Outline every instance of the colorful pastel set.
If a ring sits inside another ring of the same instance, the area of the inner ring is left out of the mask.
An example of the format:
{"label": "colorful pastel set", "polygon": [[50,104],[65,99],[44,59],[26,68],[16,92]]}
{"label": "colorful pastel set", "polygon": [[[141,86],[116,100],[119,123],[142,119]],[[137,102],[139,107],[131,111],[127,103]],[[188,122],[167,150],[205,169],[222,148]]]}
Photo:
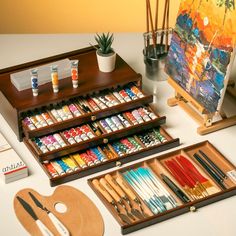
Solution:
{"label": "colorful pastel set", "polygon": [[190,211],[196,211],[198,208],[231,196],[235,194],[236,184],[236,167],[231,163],[210,143],[206,141],[156,157],[104,175],[93,178],[88,180],[89,184],[121,226],[122,234],[126,234],[155,223],[171,218]]}
{"label": "colorful pastel set", "polygon": [[[149,107],[139,107],[139,108],[119,114],[113,115],[115,116],[105,118],[89,124],[84,124],[80,126],[71,128],[71,129],[63,131],[59,133],[54,133],[47,136],[34,138],[29,142],[33,145],[36,144],[37,148],[43,153],[45,153],[69,146],[77,143],[81,143],[90,140],[92,141],[95,137],[103,136],[108,134],[134,126],[148,122],[158,119],[158,118]],[[32,119],[32,117],[29,118]]]}
{"label": "colorful pastel set", "polygon": [[49,107],[45,107],[40,110],[36,108],[34,112],[30,111],[22,113],[23,119],[23,125],[27,127],[29,130],[33,130],[52,125],[56,123],[72,119],[78,117],[82,116],[87,113],[90,113],[102,110],[107,108],[116,106],[116,105],[138,99],[144,97],[143,93],[132,83],[130,83],[122,88],[116,89],[109,89],[102,91],[98,94],[90,96],[74,98],[67,102],[60,103]]}
{"label": "colorful pastel set", "polygon": [[[46,163],[44,165],[48,171],[51,177],[56,177],[65,175],[67,173],[72,173],[75,171],[79,172],[79,171],[89,167],[94,166],[109,160],[114,160],[120,157],[124,158],[129,155],[149,147],[162,144],[168,141],[161,133],[159,129],[155,128],[148,131],[143,134],[139,134],[132,136],[126,137],[116,141],[109,144],[104,145],[91,148],[78,153],[74,153],[68,156],[65,156]],[[55,145],[55,149],[58,144],[50,144]],[[42,147],[46,148],[45,146]]]}

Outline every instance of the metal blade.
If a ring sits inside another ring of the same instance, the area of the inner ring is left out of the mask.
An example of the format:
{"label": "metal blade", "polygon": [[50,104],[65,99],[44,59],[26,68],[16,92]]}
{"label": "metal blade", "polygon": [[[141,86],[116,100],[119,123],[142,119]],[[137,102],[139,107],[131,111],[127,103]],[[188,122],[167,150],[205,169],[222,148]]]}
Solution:
{"label": "metal blade", "polygon": [[43,210],[45,210],[43,206],[35,196],[30,192],[28,192],[28,193],[36,205],[38,207],[42,209]]}
{"label": "metal blade", "polygon": [[128,216],[121,213],[118,214],[120,218],[121,218],[123,222],[127,224],[131,224],[132,223]]}
{"label": "metal blade", "polygon": [[39,219],[38,218],[37,216],[30,205],[20,197],[18,196],[16,196],[17,199],[23,207],[28,213],[35,221]]}
{"label": "metal blade", "polygon": [[131,213],[139,219],[144,219],[144,217],[141,213],[141,212],[134,208],[132,208],[131,211]]}

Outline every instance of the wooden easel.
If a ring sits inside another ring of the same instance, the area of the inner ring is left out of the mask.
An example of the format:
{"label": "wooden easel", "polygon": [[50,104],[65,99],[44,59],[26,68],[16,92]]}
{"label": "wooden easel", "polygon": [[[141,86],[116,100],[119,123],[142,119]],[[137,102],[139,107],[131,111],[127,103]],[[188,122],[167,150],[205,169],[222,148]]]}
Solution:
{"label": "wooden easel", "polygon": [[[217,114],[215,113],[210,113],[190,95],[182,88],[171,78],[169,76],[168,81],[168,82],[175,90],[175,97],[171,98],[167,101],[168,105],[172,107],[178,105],[189,115],[198,123],[201,125],[197,128],[197,130],[198,134],[203,135],[231,126],[236,125],[236,116],[228,117],[226,115],[223,111],[220,111],[219,114],[221,116],[222,120],[214,122],[213,121],[213,117]],[[234,81],[230,80],[228,84],[227,90],[230,94],[236,98],[236,90]]]}

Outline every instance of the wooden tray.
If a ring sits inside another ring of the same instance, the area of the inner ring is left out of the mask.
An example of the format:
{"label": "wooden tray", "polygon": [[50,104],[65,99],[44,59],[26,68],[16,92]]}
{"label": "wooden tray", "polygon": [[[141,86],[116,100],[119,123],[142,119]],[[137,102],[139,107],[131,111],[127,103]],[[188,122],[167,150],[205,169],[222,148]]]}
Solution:
{"label": "wooden tray", "polygon": [[[221,190],[218,184],[208,174],[199,164],[195,163],[195,165],[201,173],[209,179],[212,184],[219,192],[205,197],[201,199],[195,200],[188,203],[182,203],[178,198],[168,187],[162,180],[162,182],[165,187],[168,191],[172,193],[179,205],[178,207],[166,211],[157,215],[153,215],[152,213],[139,196],[137,193],[136,195],[142,203],[144,210],[148,217],[142,220],[139,220],[129,225],[123,223],[112,206],[108,202],[94,186],[92,182],[95,179],[100,179],[106,175],[101,175],[94,178],[88,180],[88,183],[95,192],[99,198],[104,204],[120,225],[122,234],[126,234],[148,226],[188,212],[195,212],[199,208],[220,200],[227,198],[236,194],[236,183],[228,179],[227,182],[228,188],[225,190]],[[164,173],[170,178],[178,185],[174,180],[170,173],[163,165],[163,161],[181,154],[194,161],[192,157],[193,154],[200,149],[204,151],[211,159],[213,161],[226,173],[231,170],[236,170],[236,167],[225,158],[212,144],[206,141],[181,149],[144,161],[138,163],[109,173],[107,173],[114,177],[119,176],[124,172],[128,170],[138,168],[138,167],[149,166],[160,180],[160,173]],[[131,200],[131,203],[136,206],[137,204]]]}

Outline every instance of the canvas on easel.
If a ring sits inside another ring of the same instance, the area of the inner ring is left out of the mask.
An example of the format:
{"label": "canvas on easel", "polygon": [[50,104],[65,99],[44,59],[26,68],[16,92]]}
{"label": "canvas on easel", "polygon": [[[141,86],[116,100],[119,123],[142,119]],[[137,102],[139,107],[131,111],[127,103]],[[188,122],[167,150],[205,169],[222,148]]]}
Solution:
{"label": "canvas on easel", "polygon": [[[231,117],[222,121],[217,123],[212,122],[214,115],[223,113],[221,109],[227,87],[235,53],[236,26],[235,25],[236,19],[235,0],[181,0],[180,7],[178,14],[175,28],[173,34],[166,64],[166,71],[170,77],[168,81],[174,88],[176,92],[175,98],[169,99],[168,104],[172,106],[179,105],[184,108],[187,112],[201,124],[198,130],[200,134],[208,133],[231,125],[236,124],[236,117]],[[199,112],[195,112],[188,103],[192,104]]]}

